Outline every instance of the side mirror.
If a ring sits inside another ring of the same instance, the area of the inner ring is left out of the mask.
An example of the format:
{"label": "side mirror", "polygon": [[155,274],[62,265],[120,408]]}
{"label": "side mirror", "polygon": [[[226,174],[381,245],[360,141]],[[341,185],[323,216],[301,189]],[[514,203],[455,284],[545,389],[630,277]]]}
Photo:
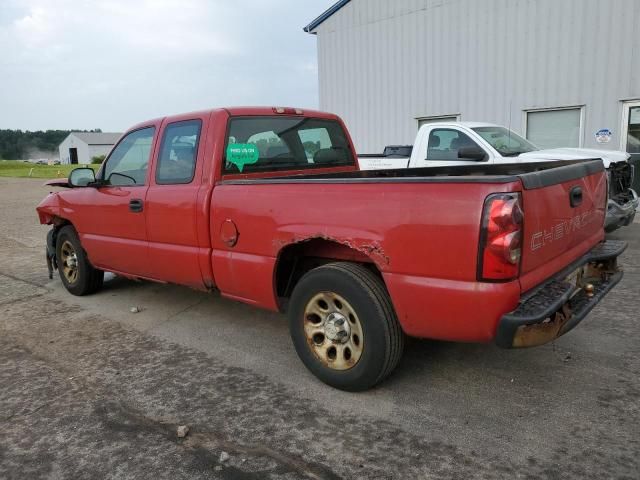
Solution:
{"label": "side mirror", "polygon": [[458,157],[459,159],[475,161],[485,161],[487,158],[487,154],[483,149],[478,146],[470,146],[468,147],[463,147],[458,150]]}
{"label": "side mirror", "polygon": [[92,168],[83,167],[81,168],[77,168],[71,171],[68,178],[68,182],[70,186],[75,187],[86,187],[90,184],[96,182],[95,173]]}

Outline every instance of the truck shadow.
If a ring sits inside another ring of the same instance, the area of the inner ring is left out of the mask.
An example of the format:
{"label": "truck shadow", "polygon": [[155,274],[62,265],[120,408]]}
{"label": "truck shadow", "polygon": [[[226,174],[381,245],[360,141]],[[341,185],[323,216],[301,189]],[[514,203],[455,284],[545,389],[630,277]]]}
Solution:
{"label": "truck shadow", "polygon": [[556,342],[535,348],[518,350],[504,350],[492,344],[475,344],[457,343],[423,339],[407,338],[404,355],[398,367],[390,378],[379,387],[383,389],[400,390],[406,388],[427,390],[437,384],[440,388],[448,383],[464,384],[466,388],[483,391],[488,387],[488,383],[510,384],[519,380],[535,377],[541,380],[552,381],[554,369],[567,364],[571,359],[571,352],[564,344]]}
{"label": "truck shadow", "polygon": [[[108,274],[103,291],[96,296],[106,296],[97,303],[111,302],[110,297],[120,297],[116,302],[126,313],[131,305],[141,305],[143,312],[138,316],[126,317],[131,325],[149,325],[154,327],[154,331],[169,340],[193,346],[215,356],[220,355],[232,364],[247,367],[288,384],[309,386],[308,382],[316,382],[298,360],[290,340],[286,315],[265,311],[212,294],[192,290],[186,287],[131,280]],[[447,390],[457,385],[470,389],[480,396],[493,394],[491,385],[508,385],[534,377],[543,384],[556,381],[559,374],[556,369],[575,365],[575,358],[585,346],[590,329],[585,325],[553,343],[531,349],[517,350],[503,350],[492,344],[471,344],[407,338],[403,358],[392,376],[372,391],[372,395],[395,395],[409,391],[421,396],[433,388]],[[594,327],[601,328],[600,322],[592,321]],[[323,389],[322,385],[316,384],[314,388]],[[186,306],[183,310],[178,304]]]}

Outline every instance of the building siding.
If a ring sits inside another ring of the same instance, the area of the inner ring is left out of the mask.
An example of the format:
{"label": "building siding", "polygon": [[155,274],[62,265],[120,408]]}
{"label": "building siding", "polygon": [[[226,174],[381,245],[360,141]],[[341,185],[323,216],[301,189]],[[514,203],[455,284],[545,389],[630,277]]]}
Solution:
{"label": "building siding", "polygon": [[[524,131],[524,110],[568,106],[584,106],[582,146],[619,149],[622,101],[640,99],[640,1],[633,0],[468,0],[353,0],[317,28],[320,95],[320,108],[342,115],[350,130],[360,153],[377,153],[387,144],[412,143],[417,129],[416,117],[460,114],[462,120],[511,124],[514,131]],[[613,131],[612,141],[603,147],[595,142],[595,131],[606,127]]]}

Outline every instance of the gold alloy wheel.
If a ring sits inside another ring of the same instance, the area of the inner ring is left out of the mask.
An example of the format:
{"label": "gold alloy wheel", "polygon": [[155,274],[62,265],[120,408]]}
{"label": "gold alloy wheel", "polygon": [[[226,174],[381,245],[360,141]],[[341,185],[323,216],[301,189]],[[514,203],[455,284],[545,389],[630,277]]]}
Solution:
{"label": "gold alloy wheel", "polygon": [[68,283],[73,284],[77,281],[78,275],[78,261],[76,251],[73,245],[67,240],[62,244],[61,250],[62,272]]}
{"label": "gold alloy wheel", "polygon": [[347,370],[356,365],[363,352],[364,338],[361,323],[355,311],[344,298],[333,292],[321,292],[316,295],[307,303],[304,313],[304,330],[307,342],[318,359],[326,366],[335,370]]}

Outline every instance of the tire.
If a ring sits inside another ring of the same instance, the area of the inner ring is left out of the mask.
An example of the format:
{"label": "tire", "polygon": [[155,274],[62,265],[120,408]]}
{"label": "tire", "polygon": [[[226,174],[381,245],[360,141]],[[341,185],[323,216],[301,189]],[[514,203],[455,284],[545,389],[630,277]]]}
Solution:
{"label": "tire", "polygon": [[363,391],[371,388],[386,378],[398,364],[404,348],[404,335],[398,322],[390,298],[382,281],[370,271],[360,265],[340,262],[328,264],[314,269],[305,274],[296,285],[292,294],[288,315],[291,338],[299,357],[308,369],[323,382],[338,389],[349,391]]}
{"label": "tire", "polygon": [[80,241],[76,231],[72,226],[68,225],[58,231],[56,246],[56,262],[61,281],[68,292],[77,296],[84,296],[98,291],[103,286],[104,272],[93,267],[90,263]]}

